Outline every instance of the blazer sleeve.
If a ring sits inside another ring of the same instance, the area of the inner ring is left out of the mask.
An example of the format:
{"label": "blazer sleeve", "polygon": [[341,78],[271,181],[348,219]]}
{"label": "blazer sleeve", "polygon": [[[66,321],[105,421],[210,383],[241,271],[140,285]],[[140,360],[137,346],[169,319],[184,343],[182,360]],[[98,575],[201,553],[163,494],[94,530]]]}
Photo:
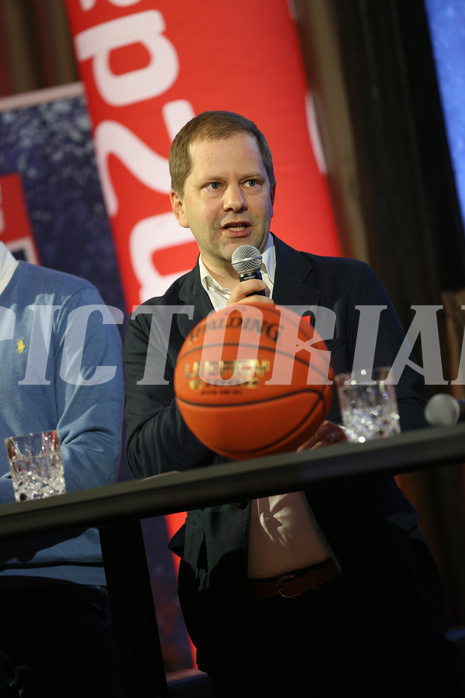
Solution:
{"label": "blazer sleeve", "polygon": [[[176,403],[173,385],[173,380],[176,358],[184,338],[179,334],[174,321],[168,343],[156,332],[151,332],[152,318],[150,313],[130,316],[127,328],[124,349],[125,392],[126,396],[125,416],[127,425],[126,454],[128,465],[135,477],[141,478],[175,470],[183,470],[210,464],[216,456],[200,442],[184,423]],[[159,367],[151,374],[147,368],[148,364]]]}

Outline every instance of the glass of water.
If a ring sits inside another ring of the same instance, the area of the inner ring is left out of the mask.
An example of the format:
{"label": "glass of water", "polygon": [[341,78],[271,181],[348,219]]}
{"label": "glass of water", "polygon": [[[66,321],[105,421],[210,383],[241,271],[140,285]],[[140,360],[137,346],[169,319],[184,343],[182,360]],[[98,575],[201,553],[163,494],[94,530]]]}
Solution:
{"label": "glass of water", "polygon": [[52,430],[5,438],[5,442],[16,501],[21,501],[42,498],[66,492],[59,437],[56,431]]}
{"label": "glass of water", "polygon": [[372,369],[371,375],[366,371],[362,371],[337,375],[335,380],[342,417],[348,440],[352,442],[362,443],[368,440],[392,436],[400,433],[399,417],[395,387],[392,380],[389,366]]}

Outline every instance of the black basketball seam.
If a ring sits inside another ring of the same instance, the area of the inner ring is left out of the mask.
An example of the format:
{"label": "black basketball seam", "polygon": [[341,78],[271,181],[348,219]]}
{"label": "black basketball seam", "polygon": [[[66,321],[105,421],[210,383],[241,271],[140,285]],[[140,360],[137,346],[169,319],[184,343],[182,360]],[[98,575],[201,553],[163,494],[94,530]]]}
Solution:
{"label": "black basketball seam", "polygon": [[[228,449],[227,453],[232,455],[237,454],[241,455],[245,452],[252,454],[259,454],[265,450],[272,449],[274,445],[279,444],[286,439],[299,430],[299,429],[309,417],[313,414],[315,410],[324,400],[322,396],[318,394],[318,399],[313,405],[311,410],[307,414],[304,419],[301,420],[297,426],[293,426],[291,430],[284,435],[280,437],[280,439],[273,442],[267,443],[267,445],[263,447],[254,449],[248,449],[245,451],[236,450],[232,450]],[[280,396],[283,397],[288,397],[286,396]]]}
{"label": "black basketball seam", "polygon": [[[322,391],[317,390],[311,386],[284,394],[274,396],[256,400],[252,402],[250,401],[234,403],[228,402],[223,403],[201,404],[186,399],[177,395],[176,398],[185,405],[189,405],[201,409],[206,409],[230,407],[254,406],[290,397],[294,397],[297,395],[305,393],[313,393],[317,395],[319,400],[325,400]],[[233,388],[238,386],[230,386]]]}

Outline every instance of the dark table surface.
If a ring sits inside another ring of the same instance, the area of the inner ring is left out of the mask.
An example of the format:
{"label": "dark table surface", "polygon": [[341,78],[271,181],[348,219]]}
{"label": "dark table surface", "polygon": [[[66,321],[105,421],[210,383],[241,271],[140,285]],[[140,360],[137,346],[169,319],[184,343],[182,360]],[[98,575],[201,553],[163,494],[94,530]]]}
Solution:
{"label": "dark table surface", "polygon": [[409,432],[394,437],[357,444],[345,443],[298,453],[288,453],[180,472],[172,472],[146,479],[73,492],[41,500],[7,504],[0,507],[0,541],[78,527],[97,526],[136,517],[141,518],[163,515],[200,507],[321,486],[337,479],[349,479],[398,474],[436,466],[465,463],[465,423],[447,427],[433,427]]}
{"label": "dark table surface", "polygon": [[[82,490],[40,500],[8,504],[0,506],[0,541],[10,541],[55,532],[97,526],[99,530],[112,610],[124,696],[143,698],[166,698],[173,694],[166,680],[140,523],[140,519],[168,514],[211,505],[323,486],[336,480],[376,477],[465,462],[465,423],[450,427],[428,428],[361,444],[341,444],[299,453],[289,453],[181,472],[172,472],[138,481],[133,481],[87,490]],[[187,684],[185,695],[189,695],[193,687]]]}

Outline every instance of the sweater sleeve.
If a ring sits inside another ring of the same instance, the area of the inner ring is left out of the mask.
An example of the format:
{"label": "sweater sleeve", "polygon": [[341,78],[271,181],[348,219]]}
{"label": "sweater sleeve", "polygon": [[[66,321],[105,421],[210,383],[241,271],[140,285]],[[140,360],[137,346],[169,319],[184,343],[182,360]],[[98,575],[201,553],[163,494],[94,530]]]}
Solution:
{"label": "sweater sleeve", "polygon": [[90,488],[115,482],[117,473],[121,443],[121,429],[123,402],[121,340],[115,323],[122,320],[115,308],[113,312],[103,302],[95,289],[87,288],[71,296],[63,305],[55,322],[53,340],[53,348],[55,355],[55,394],[57,414],[57,428],[61,441],[67,491]]}

